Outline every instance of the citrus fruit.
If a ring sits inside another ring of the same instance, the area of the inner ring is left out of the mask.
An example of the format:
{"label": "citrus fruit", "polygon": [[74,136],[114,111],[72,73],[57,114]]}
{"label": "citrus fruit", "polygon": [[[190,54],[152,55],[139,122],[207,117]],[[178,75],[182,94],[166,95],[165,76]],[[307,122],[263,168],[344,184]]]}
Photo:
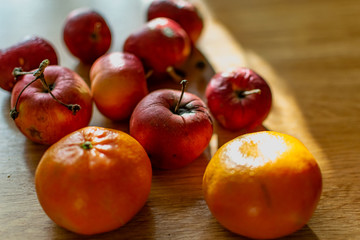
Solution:
{"label": "citrus fruit", "polygon": [[145,204],[150,192],[152,173],[150,161],[144,149],[136,140],[126,133],[116,130],[98,127],[86,127],[69,134],[50,147],[43,155],[36,170],[35,176],[36,192],[40,203],[46,214],[57,224],[76,233],[89,235],[113,230],[127,223]]}
{"label": "citrus fruit", "polygon": [[221,225],[233,232],[251,238],[262,239],[277,238],[290,234],[303,227],[311,217],[318,203],[322,188],[322,178],[319,166],[313,156],[299,140],[289,135],[271,131],[254,132],[240,136],[228,142],[218,149],[210,161],[205,171],[203,179],[203,189],[206,202],[211,212]]}

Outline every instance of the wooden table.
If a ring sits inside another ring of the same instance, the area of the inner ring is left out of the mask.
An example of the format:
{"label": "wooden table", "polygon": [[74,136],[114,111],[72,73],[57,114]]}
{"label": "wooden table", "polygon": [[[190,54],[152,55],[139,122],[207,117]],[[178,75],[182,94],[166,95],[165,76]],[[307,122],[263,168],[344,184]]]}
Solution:
{"label": "wooden table", "polygon": [[[360,239],[360,191],[359,182],[360,140],[360,3],[356,0],[278,1],[258,0],[249,1],[241,0],[197,0],[196,2],[204,16],[206,27],[198,46],[216,72],[235,66],[247,66],[261,74],[268,82],[273,92],[274,101],[271,113],[264,123],[265,128],[294,135],[306,145],[319,162],[323,176],[323,193],[318,207],[309,223],[302,229],[285,239]],[[125,226],[115,231],[91,237],[95,239],[241,239],[220,226],[211,215],[203,199],[201,188],[202,174],[211,155],[211,150],[243,132],[227,132],[215,124],[215,133],[218,137],[217,145],[208,148],[201,157],[188,167],[173,171],[154,171],[152,190],[147,203],[135,218]],[[76,239],[89,238],[76,235],[57,226],[44,214],[37,200],[34,185],[34,171],[46,147],[27,141],[8,116],[10,93],[0,89],[0,239]],[[4,48],[17,42],[28,34],[37,34],[50,40],[58,50],[61,65],[74,69],[86,79],[89,68],[78,63],[67,51],[62,41],[61,32],[64,19],[69,11],[80,6],[91,6],[101,12],[108,20],[114,35],[111,51],[119,51],[126,36],[145,21],[144,12],[148,1],[113,1],[109,0],[89,1],[84,0],[68,1],[40,0],[36,1],[0,0],[0,47]],[[212,72],[208,65],[204,72],[191,71],[190,78],[198,82],[189,88],[203,97],[203,88]],[[127,125],[110,122],[96,111],[90,124],[127,130]]]}

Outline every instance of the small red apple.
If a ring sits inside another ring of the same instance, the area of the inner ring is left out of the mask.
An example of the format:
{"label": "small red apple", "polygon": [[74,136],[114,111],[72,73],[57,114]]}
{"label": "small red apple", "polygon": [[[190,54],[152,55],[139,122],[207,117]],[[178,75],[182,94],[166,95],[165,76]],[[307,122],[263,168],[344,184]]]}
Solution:
{"label": "small red apple", "polygon": [[65,135],[78,129],[87,126],[90,121],[92,114],[92,100],[90,90],[86,83],[78,74],[71,70],[60,66],[47,66],[46,61],[43,61],[38,70],[34,71],[32,75],[19,71],[14,71],[16,75],[22,75],[14,86],[11,97],[11,110],[10,114],[19,130],[28,138],[35,142],[43,144],[53,144]]}
{"label": "small red apple", "polygon": [[134,55],[130,53],[114,52],[112,53],[106,54],[96,60],[90,70],[91,89],[94,101],[97,107],[102,114],[110,119],[115,121],[129,119],[133,110],[137,104],[144,96],[148,94],[147,81],[145,75],[143,66],[140,60]]}
{"label": "small red apple", "polygon": [[137,139],[147,152],[154,167],[162,169],[174,169],[182,167],[190,163],[200,156],[207,147],[212,136],[213,130],[212,120],[204,102],[200,98],[193,94],[184,92],[184,84],[182,91],[167,89],[162,89],[151,92],[139,102],[130,118],[130,135]]}
{"label": "small red apple", "polygon": [[94,10],[87,8],[80,8],[74,10],[70,12],[65,21],[65,24],[63,30],[63,38],[66,45],[71,53],[76,57],[80,59],[83,63],[88,64],[92,64],[97,58],[101,56],[107,52],[111,45],[111,32],[104,18],[99,13]]}
{"label": "small red apple", "polygon": [[215,119],[225,128],[231,130],[237,130],[244,129],[251,130],[262,123],[267,116],[271,108],[272,100],[272,96],[270,88],[263,78],[253,71],[247,68],[238,68],[215,74],[208,84],[205,92],[208,106]]}
{"label": "small red apple", "polygon": [[168,67],[180,66],[188,57],[190,53],[191,47],[189,38],[185,31],[181,28],[179,24],[172,20],[167,18],[157,18],[148,22],[139,30],[131,34],[126,40],[123,47],[124,51],[135,55],[142,60],[146,68],[158,72],[162,73],[167,71]]}
{"label": "small red apple", "polygon": [[29,71],[38,67],[39,63],[44,59],[49,59],[50,64],[57,65],[58,63],[58,59],[57,54],[52,44],[43,38],[36,36],[28,36],[21,41],[5,49],[0,50],[0,87],[8,91],[11,91],[16,81],[12,73],[14,68],[20,67],[25,71]]}
{"label": "small red apple", "polygon": [[203,19],[198,10],[196,6],[192,3],[188,1],[184,0],[153,0],[149,6],[147,10],[147,19],[150,20],[160,17],[164,17],[169,18],[177,22],[187,33],[192,42],[192,43],[196,43],[201,34],[203,27]]}

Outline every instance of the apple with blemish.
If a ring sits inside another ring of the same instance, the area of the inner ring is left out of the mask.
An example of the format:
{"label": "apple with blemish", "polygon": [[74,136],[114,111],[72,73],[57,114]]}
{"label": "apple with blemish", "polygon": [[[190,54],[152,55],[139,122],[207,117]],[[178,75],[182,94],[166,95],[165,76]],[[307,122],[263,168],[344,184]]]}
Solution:
{"label": "apple with blemish", "polygon": [[49,62],[45,60],[40,65],[38,69],[32,72],[24,72],[19,69],[15,69],[14,73],[18,80],[13,89],[11,97],[11,109],[10,114],[19,130],[30,140],[37,143],[51,145],[67,134],[88,125],[92,115],[92,99],[90,90],[85,81],[75,72],[67,68],[59,66],[48,66]]}

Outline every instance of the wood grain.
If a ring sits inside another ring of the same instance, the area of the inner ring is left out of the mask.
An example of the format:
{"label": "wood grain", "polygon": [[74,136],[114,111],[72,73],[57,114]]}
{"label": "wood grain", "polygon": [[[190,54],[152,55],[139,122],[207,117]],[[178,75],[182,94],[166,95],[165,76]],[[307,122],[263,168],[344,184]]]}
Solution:
{"label": "wood grain", "polygon": [[[319,206],[307,226],[284,239],[360,239],[360,188],[359,184],[360,134],[360,14],[360,6],[357,0],[320,0],[316,1],[254,0],[250,1],[240,0],[195,0],[204,16],[205,30],[198,45],[199,51],[185,68],[191,83],[188,90],[202,96],[207,81],[215,71],[222,71],[229,67],[244,66],[252,68],[268,81],[273,93],[273,107],[263,126],[255,130],[269,129],[293,135],[300,139],[315,156],[319,163],[323,174],[323,191]],[[0,239],[7,239],[242,239],[221,227],[210,214],[203,199],[201,187],[202,175],[213,150],[244,131],[229,132],[215,124],[216,139],[200,158],[185,168],[173,171],[154,171],[152,189],[148,202],[133,220],[123,227],[115,231],[90,237],[78,236],[55,225],[43,212],[37,200],[33,182],[35,169],[46,147],[26,140],[9,117],[10,94],[0,89]],[[52,41],[59,52],[61,65],[74,69],[87,80],[89,67],[79,64],[67,51],[61,39],[61,31],[63,20],[69,11],[80,6],[92,6],[105,15],[115,36],[111,51],[119,51],[126,36],[145,21],[144,11],[149,1],[88,1],[84,0],[70,1],[0,1],[0,49],[9,46],[28,34],[37,34]],[[128,123],[114,123],[101,116],[96,110],[90,125],[99,125],[128,131]],[[193,68],[195,62],[202,59],[209,62],[204,70]],[[174,82],[160,86],[177,87]]]}
{"label": "wood grain", "polygon": [[219,46],[218,51],[212,52],[205,42],[204,47],[209,50],[204,55],[212,55],[221,62],[216,69],[217,61],[211,61],[217,71],[227,65],[236,64],[248,66],[264,76],[272,88],[274,99],[274,104],[270,115],[264,124],[269,129],[294,135],[304,142],[320,163],[324,184],[322,197],[317,210],[308,225],[308,232],[301,237],[312,239],[358,239],[360,235],[360,201],[359,172],[360,142],[357,137],[360,132],[360,96],[358,92],[360,88],[360,51],[358,47],[360,40],[359,4],[355,1],[284,1],[223,1],[205,0],[213,19],[224,28],[232,42],[237,42],[236,46],[242,57],[238,63],[229,60],[228,53],[222,53]]}

